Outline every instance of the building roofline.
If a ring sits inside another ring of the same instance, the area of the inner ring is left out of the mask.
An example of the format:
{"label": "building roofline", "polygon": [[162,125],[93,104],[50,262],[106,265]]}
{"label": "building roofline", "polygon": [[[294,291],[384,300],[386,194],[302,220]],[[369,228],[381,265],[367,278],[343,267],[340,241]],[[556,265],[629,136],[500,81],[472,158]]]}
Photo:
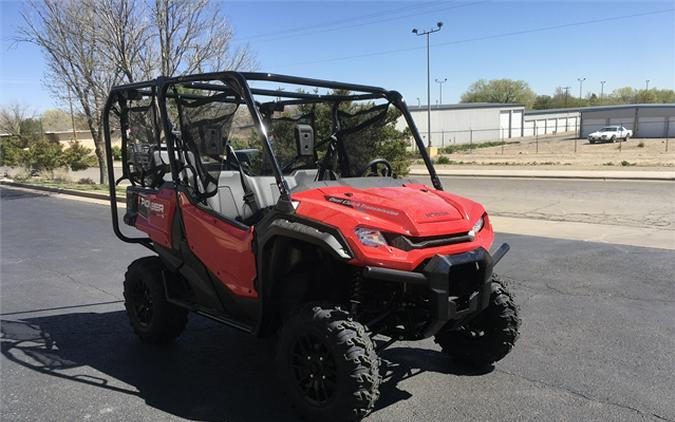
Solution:
{"label": "building roofline", "polygon": [[656,104],[652,103],[646,104],[630,104],[608,105],[595,106],[571,108],[544,109],[540,110],[525,110],[524,115],[539,114],[567,113],[572,112],[595,111],[611,110],[638,108],[675,108],[675,103],[660,103]]}
{"label": "building roofline", "polygon": [[[456,104],[431,105],[431,110],[444,110],[467,109],[497,108],[524,108],[524,105],[520,104],[508,103],[460,103]],[[417,111],[427,111],[427,105],[413,106],[409,105],[408,108],[410,112]]]}

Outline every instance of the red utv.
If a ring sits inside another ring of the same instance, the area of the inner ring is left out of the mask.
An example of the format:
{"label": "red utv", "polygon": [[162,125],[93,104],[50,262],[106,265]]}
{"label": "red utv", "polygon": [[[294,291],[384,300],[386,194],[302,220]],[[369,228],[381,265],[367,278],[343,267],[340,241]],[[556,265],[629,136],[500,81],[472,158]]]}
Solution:
{"label": "red utv", "polygon": [[[509,353],[517,337],[520,322],[517,309],[502,282],[493,275],[493,268],[509,249],[506,243],[490,254],[494,232],[482,205],[444,191],[400,93],[375,87],[262,73],[221,72],[155,80],[112,88],[103,114],[114,233],[122,240],[146,246],[154,255],[131,262],[124,280],[125,304],[133,330],[144,342],[168,343],[183,331],[190,311],[260,337],[278,335],[277,355],[280,383],[299,412],[313,420],[359,420],[370,412],[378,398],[381,379],[378,352],[398,340],[418,340],[432,336],[447,355],[480,366],[491,365]],[[431,186],[398,175],[407,172],[406,148],[416,147],[430,174]],[[128,183],[123,221],[137,230],[120,227],[115,185]],[[111,133],[121,136],[122,174],[115,175],[111,151]]]}

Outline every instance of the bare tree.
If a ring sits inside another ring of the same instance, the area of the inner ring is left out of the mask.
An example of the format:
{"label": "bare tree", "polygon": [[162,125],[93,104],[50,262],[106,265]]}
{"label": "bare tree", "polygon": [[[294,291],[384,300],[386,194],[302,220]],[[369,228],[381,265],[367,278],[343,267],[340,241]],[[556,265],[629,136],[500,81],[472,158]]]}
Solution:
{"label": "bare tree", "polygon": [[107,173],[102,133],[101,111],[110,88],[116,84],[133,82],[160,75],[169,76],[200,71],[210,71],[234,69],[253,69],[255,62],[248,48],[231,51],[233,31],[219,8],[220,4],[207,0],[159,0],[144,2],[140,0],[29,0],[23,15],[25,25],[18,31],[17,41],[29,42],[41,47],[48,63],[47,85],[55,96],[64,100],[70,91],[77,100],[79,109],[85,117],[95,145],[95,151],[100,169],[100,182],[105,183]]}
{"label": "bare tree", "polygon": [[29,109],[28,106],[16,102],[0,108],[0,133],[22,137],[23,122],[35,116]]}

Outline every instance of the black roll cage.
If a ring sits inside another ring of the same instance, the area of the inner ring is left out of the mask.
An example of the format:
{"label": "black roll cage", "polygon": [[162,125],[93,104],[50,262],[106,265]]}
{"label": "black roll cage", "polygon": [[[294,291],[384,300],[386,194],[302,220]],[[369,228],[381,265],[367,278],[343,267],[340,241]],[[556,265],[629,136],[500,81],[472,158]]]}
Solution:
{"label": "black roll cage", "polygon": [[[109,114],[116,102],[135,98],[139,95],[152,97],[155,109],[159,111],[160,123],[155,115],[155,126],[164,132],[172,177],[175,184],[179,181],[178,168],[172,163],[176,156],[174,141],[165,100],[176,96],[167,91],[174,84],[189,84],[192,88],[220,91],[234,92],[248,108],[255,126],[263,139],[263,145],[270,160],[271,165],[280,194],[276,209],[289,214],[294,211],[290,197],[290,190],[272,148],[269,135],[259,108],[268,104],[281,106],[325,102],[332,102],[385,99],[400,111],[411,131],[415,143],[428,171],[434,188],[443,191],[442,183],[436,173],[423,141],[403,98],[399,92],[386,90],[382,88],[364,85],[268,73],[224,71],[173,77],[159,77],[153,80],[115,86],[111,90],[105,105],[102,117],[110,194],[113,229],[116,235],[125,242],[136,243],[152,248],[152,244],[149,238],[129,238],[122,233],[119,227],[115,186],[128,175],[124,174],[120,179],[115,180],[112,157]],[[279,91],[250,87],[247,81],[273,82],[300,85],[337,90],[356,91],[360,94],[342,95]],[[254,95],[277,97],[281,96],[289,99],[260,104],[255,101]],[[227,86],[203,83],[210,80],[225,82]],[[180,97],[198,99],[204,97],[187,93]],[[123,148],[122,157],[126,161],[126,154]],[[337,114],[337,107],[333,107],[333,114]]]}

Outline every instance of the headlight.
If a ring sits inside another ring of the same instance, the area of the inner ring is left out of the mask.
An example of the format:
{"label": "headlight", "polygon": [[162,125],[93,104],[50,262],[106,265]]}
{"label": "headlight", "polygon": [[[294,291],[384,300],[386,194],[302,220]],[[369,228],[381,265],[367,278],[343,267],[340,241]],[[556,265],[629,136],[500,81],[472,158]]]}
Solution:
{"label": "headlight", "polygon": [[384,237],[380,231],[374,229],[359,227],[354,230],[355,231],[360,241],[363,245],[373,247],[384,246],[388,245]]}
{"label": "headlight", "polygon": [[481,216],[474,225],[469,233],[469,235],[473,237],[474,236],[483,228],[484,224],[484,216]]}

